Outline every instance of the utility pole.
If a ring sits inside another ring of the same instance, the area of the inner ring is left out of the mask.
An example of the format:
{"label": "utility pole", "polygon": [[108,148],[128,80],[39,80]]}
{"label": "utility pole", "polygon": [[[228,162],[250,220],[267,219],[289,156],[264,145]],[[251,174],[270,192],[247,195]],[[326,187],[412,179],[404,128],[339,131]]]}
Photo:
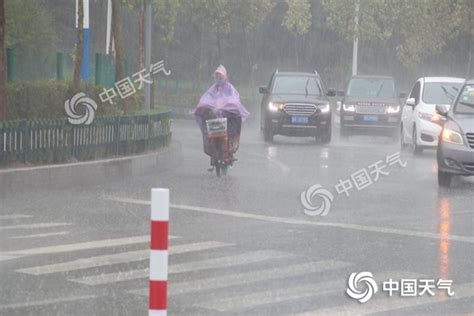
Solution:
{"label": "utility pole", "polygon": [[5,82],[6,78],[5,63],[5,52],[4,54],[5,46],[5,19],[4,0],[0,0],[0,120],[5,119],[6,115],[6,111]]}
{"label": "utility pole", "polygon": [[358,58],[358,54],[359,28],[359,18],[360,0],[357,0],[355,6],[355,34],[353,42],[353,46],[352,67],[352,76],[357,75]]}
{"label": "utility pole", "polygon": [[106,45],[105,54],[108,55],[111,53],[111,42],[112,36],[111,38],[112,30],[112,4],[111,0],[107,0],[107,10],[106,29],[106,42],[105,47]]}
{"label": "utility pole", "polygon": [[83,1],[83,22],[82,26],[83,42],[82,58],[81,67],[81,78],[85,81],[89,81],[89,53],[90,41],[89,18],[89,0],[76,0],[76,27],[80,33],[79,27],[80,25],[78,20],[79,18],[79,11],[78,1]]}
{"label": "utility pole", "polygon": [[[145,0],[145,36],[144,59],[144,65],[146,70],[150,72],[151,60],[151,39],[152,17],[152,11],[151,0]],[[151,106],[151,97],[152,89],[150,84],[144,84],[145,102],[145,110],[150,110]]]}

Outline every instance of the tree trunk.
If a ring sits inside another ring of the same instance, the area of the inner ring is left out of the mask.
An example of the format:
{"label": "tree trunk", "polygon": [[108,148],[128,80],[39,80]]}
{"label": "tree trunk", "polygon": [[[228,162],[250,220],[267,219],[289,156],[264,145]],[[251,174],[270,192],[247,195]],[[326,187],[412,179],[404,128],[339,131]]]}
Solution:
{"label": "tree trunk", "polygon": [[83,25],[84,11],[83,2],[84,1],[80,0],[76,3],[78,3],[78,40],[76,48],[75,57],[75,64],[73,78],[73,88],[76,93],[80,90],[81,72],[82,59],[83,49]]}
{"label": "tree trunk", "polygon": [[218,64],[222,63],[221,58],[221,34],[218,30],[217,32],[217,41],[218,57],[217,55],[218,60]]}
{"label": "tree trunk", "polygon": [[5,19],[4,0],[0,0],[0,120],[6,119],[6,107],[5,84],[5,79],[6,75],[5,70],[5,53],[4,55],[5,47]]}
{"label": "tree trunk", "polygon": [[[125,77],[124,72],[124,67],[123,50],[122,43],[121,20],[121,0],[113,0],[112,5],[112,25],[114,41],[115,51],[115,80],[118,81]],[[128,105],[125,97],[123,100],[123,109],[124,113],[128,113]]]}
{"label": "tree trunk", "polygon": [[299,65],[299,59],[298,42],[298,35],[295,34],[295,60],[296,66],[295,70],[298,71]]}
{"label": "tree trunk", "polygon": [[145,27],[144,23],[145,17],[145,5],[144,0],[140,0],[140,4],[139,29],[139,47],[138,62],[139,70],[144,69],[144,52],[145,48],[144,47]]}

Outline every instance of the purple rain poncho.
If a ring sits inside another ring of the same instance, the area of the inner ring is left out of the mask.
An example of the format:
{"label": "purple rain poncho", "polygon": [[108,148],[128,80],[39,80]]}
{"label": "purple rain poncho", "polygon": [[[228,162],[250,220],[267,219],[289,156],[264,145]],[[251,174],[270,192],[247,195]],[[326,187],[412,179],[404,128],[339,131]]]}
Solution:
{"label": "purple rain poncho", "polygon": [[214,83],[201,97],[199,103],[192,112],[193,117],[197,122],[197,115],[198,117],[202,109],[212,109],[218,117],[221,117],[224,111],[236,114],[241,117],[242,121],[245,121],[249,115],[249,113],[241,103],[239,93],[227,79],[227,72],[224,66],[220,65],[216,70],[215,73],[219,73],[223,75],[225,79],[222,81]]}
{"label": "purple rain poncho", "polygon": [[[207,136],[207,132],[205,120],[215,117],[227,117],[228,121],[228,131],[230,147],[232,152],[236,152],[239,146],[240,138],[241,122],[246,120],[249,115],[249,113],[241,103],[239,94],[227,78],[227,72],[224,66],[220,65],[215,72],[223,75],[224,79],[213,84],[201,97],[199,103],[191,113],[201,130],[203,137],[204,150],[206,154],[210,155],[209,142]],[[210,116],[210,109],[214,113]]]}

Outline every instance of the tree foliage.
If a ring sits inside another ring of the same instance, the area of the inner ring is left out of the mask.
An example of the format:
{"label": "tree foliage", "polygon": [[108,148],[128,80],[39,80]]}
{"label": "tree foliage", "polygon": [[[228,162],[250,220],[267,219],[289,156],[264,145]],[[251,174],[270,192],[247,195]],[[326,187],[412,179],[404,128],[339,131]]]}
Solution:
{"label": "tree foliage", "polygon": [[52,25],[52,17],[37,1],[25,0],[5,0],[6,24],[6,47],[13,48],[17,48],[26,51],[34,51],[38,53],[44,52],[50,50],[55,47],[56,35],[57,34]]}
{"label": "tree foliage", "polygon": [[283,19],[282,25],[291,33],[295,35],[302,35],[306,34],[311,26],[312,21],[311,20],[312,17],[310,9],[310,3],[306,0],[286,0],[288,5],[288,9]]}

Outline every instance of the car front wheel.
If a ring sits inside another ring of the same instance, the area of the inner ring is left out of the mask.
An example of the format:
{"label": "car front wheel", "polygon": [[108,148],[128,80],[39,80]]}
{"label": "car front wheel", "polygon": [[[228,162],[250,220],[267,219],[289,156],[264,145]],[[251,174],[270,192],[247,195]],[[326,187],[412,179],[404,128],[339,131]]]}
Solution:
{"label": "car front wheel", "polygon": [[329,126],[330,127],[325,129],[321,135],[322,136],[316,136],[316,139],[317,141],[319,137],[320,142],[323,144],[327,144],[331,142],[331,127]]}
{"label": "car front wheel", "polygon": [[272,143],[273,141],[274,135],[272,130],[266,125],[265,127],[264,125],[263,131],[264,137],[264,141],[267,142]]}
{"label": "car front wheel", "polygon": [[452,177],[453,177],[452,174],[438,170],[438,184],[443,187],[448,187],[451,185]]}
{"label": "car front wheel", "polygon": [[423,150],[423,148],[422,147],[418,145],[417,140],[417,131],[416,126],[413,127],[412,144],[412,150],[414,155],[418,155],[422,154]]}

